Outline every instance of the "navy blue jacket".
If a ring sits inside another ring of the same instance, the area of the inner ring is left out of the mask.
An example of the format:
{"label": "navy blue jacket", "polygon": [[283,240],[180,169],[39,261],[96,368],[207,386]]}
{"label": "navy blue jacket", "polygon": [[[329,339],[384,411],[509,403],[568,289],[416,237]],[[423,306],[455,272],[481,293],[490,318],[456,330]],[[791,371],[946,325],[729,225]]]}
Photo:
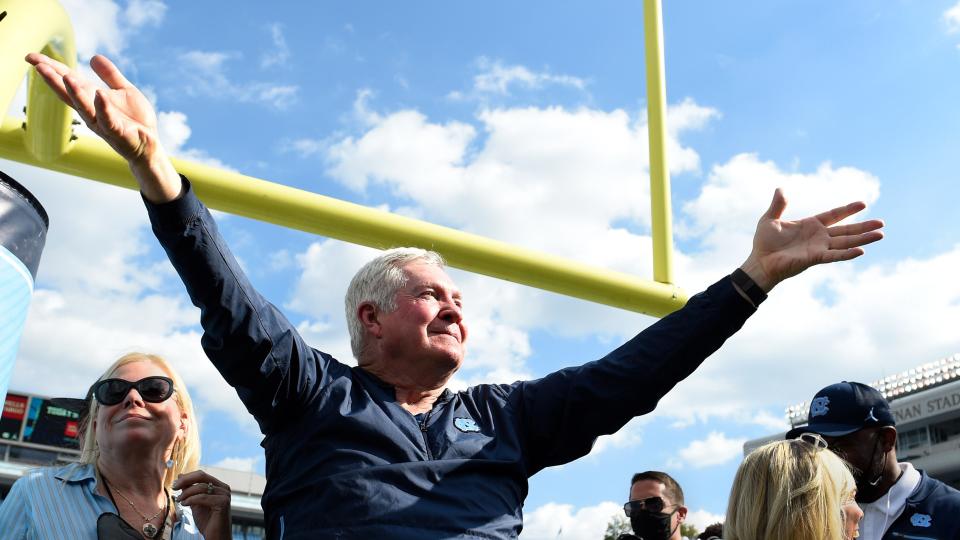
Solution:
{"label": "navy blue jacket", "polygon": [[960,492],[920,471],[921,480],[914,492],[909,496],[902,514],[888,529],[882,539],[887,540],[960,540]]}
{"label": "navy blue jacket", "polygon": [[587,454],[598,436],[615,432],[631,418],[654,410],[658,400],[739,329],[754,309],[725,278],[602,359],[561,370],[535,381],[475,386],[459,392],[445,391],[421,423],[396,403],[394,389],[362,369],[348,367],[327,354],[308,347],[291,323],[251,286],[219,234],[212,218],[184,181],[185,195],[169,204],[147,205],[155,233],[201,312],[203,349],[229,384],[233,387],[264,433],[267,484],[262,501],[270,539],[348,539],[516,538],[522,527],[522,509],[530,476],[546,467],[566,463]]}

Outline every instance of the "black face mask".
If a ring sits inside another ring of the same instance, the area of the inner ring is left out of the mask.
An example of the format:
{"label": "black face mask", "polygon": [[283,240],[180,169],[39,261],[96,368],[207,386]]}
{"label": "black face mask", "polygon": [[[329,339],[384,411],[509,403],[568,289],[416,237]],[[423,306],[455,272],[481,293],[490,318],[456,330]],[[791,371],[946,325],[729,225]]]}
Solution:
{"label": "black face mask", "polygon": [[631,525],[635,534],[644,540],[668,540],[674,532],[671,527],[671,519],[676,510],[668,514],[664,513],[655,513],[643,510],[639,511],[635,511],[631,517]]}
{"label": "black face mask", "polygon": [[878,491],[878,486],[883,477],[883,472],[885,452],[879,452],[879,463],[877,457],[880,439],[878,435],[875,440],[870,456],[869,463],[869,468],[866,470],[852,470],[857,488],[857,494],[856,498],[858,502],[871,502],[881,495]]}

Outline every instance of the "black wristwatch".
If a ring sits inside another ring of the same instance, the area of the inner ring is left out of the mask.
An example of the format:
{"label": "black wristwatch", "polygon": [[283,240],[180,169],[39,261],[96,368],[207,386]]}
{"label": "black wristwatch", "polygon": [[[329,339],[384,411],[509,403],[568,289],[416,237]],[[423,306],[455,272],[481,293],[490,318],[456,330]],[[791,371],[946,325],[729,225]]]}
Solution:
{"label": "black wristwatch", "polygon": [[738,267],[730,276],[732,281],[748,298],[754,307],[758,307],[767,297],[767,295],[748,274]]}

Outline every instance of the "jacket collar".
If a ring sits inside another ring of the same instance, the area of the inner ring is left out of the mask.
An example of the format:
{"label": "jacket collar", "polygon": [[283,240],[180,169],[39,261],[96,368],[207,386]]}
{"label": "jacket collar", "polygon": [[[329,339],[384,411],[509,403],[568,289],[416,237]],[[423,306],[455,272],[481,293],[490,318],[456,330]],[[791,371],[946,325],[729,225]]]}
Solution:
{"label": "jacket collar", "polygon": [[[378,398],[384,401],[396,401],[395,387],[379,378],[375,375],[358,366],[354,366],[352,369],[355,374],[359,374],[360,377],[371,383],[378,390],[376,393]],[[435,402],[434,407],[444,404],[452,399],[453,393],[447,388],[444,389]]]}
{"label": "jacket collar", "polygon": [[923,501],[933,492],[936,487],[936,484],[930,480],[929,476],[923,470],[917,469],[921,476],[920,482],[907,499],[907,505],[918,505]]}
{"label": "jacket collar", "polygon": [[57,469],[54,473],[54,477],[66,483],[79,483],[87,481],[92,481],[96,482],[96,474],[93,464],[88,464],[72,463]]}

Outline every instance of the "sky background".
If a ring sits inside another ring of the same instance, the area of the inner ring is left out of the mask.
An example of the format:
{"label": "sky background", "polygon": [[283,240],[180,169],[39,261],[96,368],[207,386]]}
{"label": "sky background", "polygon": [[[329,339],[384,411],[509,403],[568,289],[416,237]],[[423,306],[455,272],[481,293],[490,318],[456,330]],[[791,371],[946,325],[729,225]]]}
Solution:
{"label": "sky background", "polygon": [[[747,254],[754,225],[778,185],[786,190],[791,219],[860,198],[869,204],[865,216],[885,218],[887,238],[854,263],[815,268],[778,287],[741,332],[661,401],[656,411],[599,440],[589,456],[531,478],[523,539],[598,539],[628,493],[630,475],[646,469],[666,470],[680,481],[697,527],[721,518],[744,441],[785,429],[784,407],[809,399],[822,386],[845,379],[868,382],[960,351],[959,229],[954,211],[960,166],[960,4],[952,1],[676,1],[663,6],[677,283],[692,294],[739,266]],[[373,2],[258,3],[67,0],[82,63],[98,52],[109,56],[156,102],[164,145],[174,155],[642,276],[651,276],[642,2],[585,1]],[[51,226],[10,390],[78,397],[114,358],[132,350],[158,352],[171,360],[187,381],[201,417],[204,463],[263,472],[258,428],[199,348],[199,316],[153,239],[137,193],[0,160],[0,168],[34,191],[50,214]],[[651,318],[453,270],[462,289],[472,334],[468,359],[452,386],[530,378],[595,359],[655,321]],[[256,286],[286,313],[313,347],[350,359],[341,298],[350,277],[372,250],[221,213],[221,229]],[[19,117],[25,98],[21,90],[7,113]]]}

